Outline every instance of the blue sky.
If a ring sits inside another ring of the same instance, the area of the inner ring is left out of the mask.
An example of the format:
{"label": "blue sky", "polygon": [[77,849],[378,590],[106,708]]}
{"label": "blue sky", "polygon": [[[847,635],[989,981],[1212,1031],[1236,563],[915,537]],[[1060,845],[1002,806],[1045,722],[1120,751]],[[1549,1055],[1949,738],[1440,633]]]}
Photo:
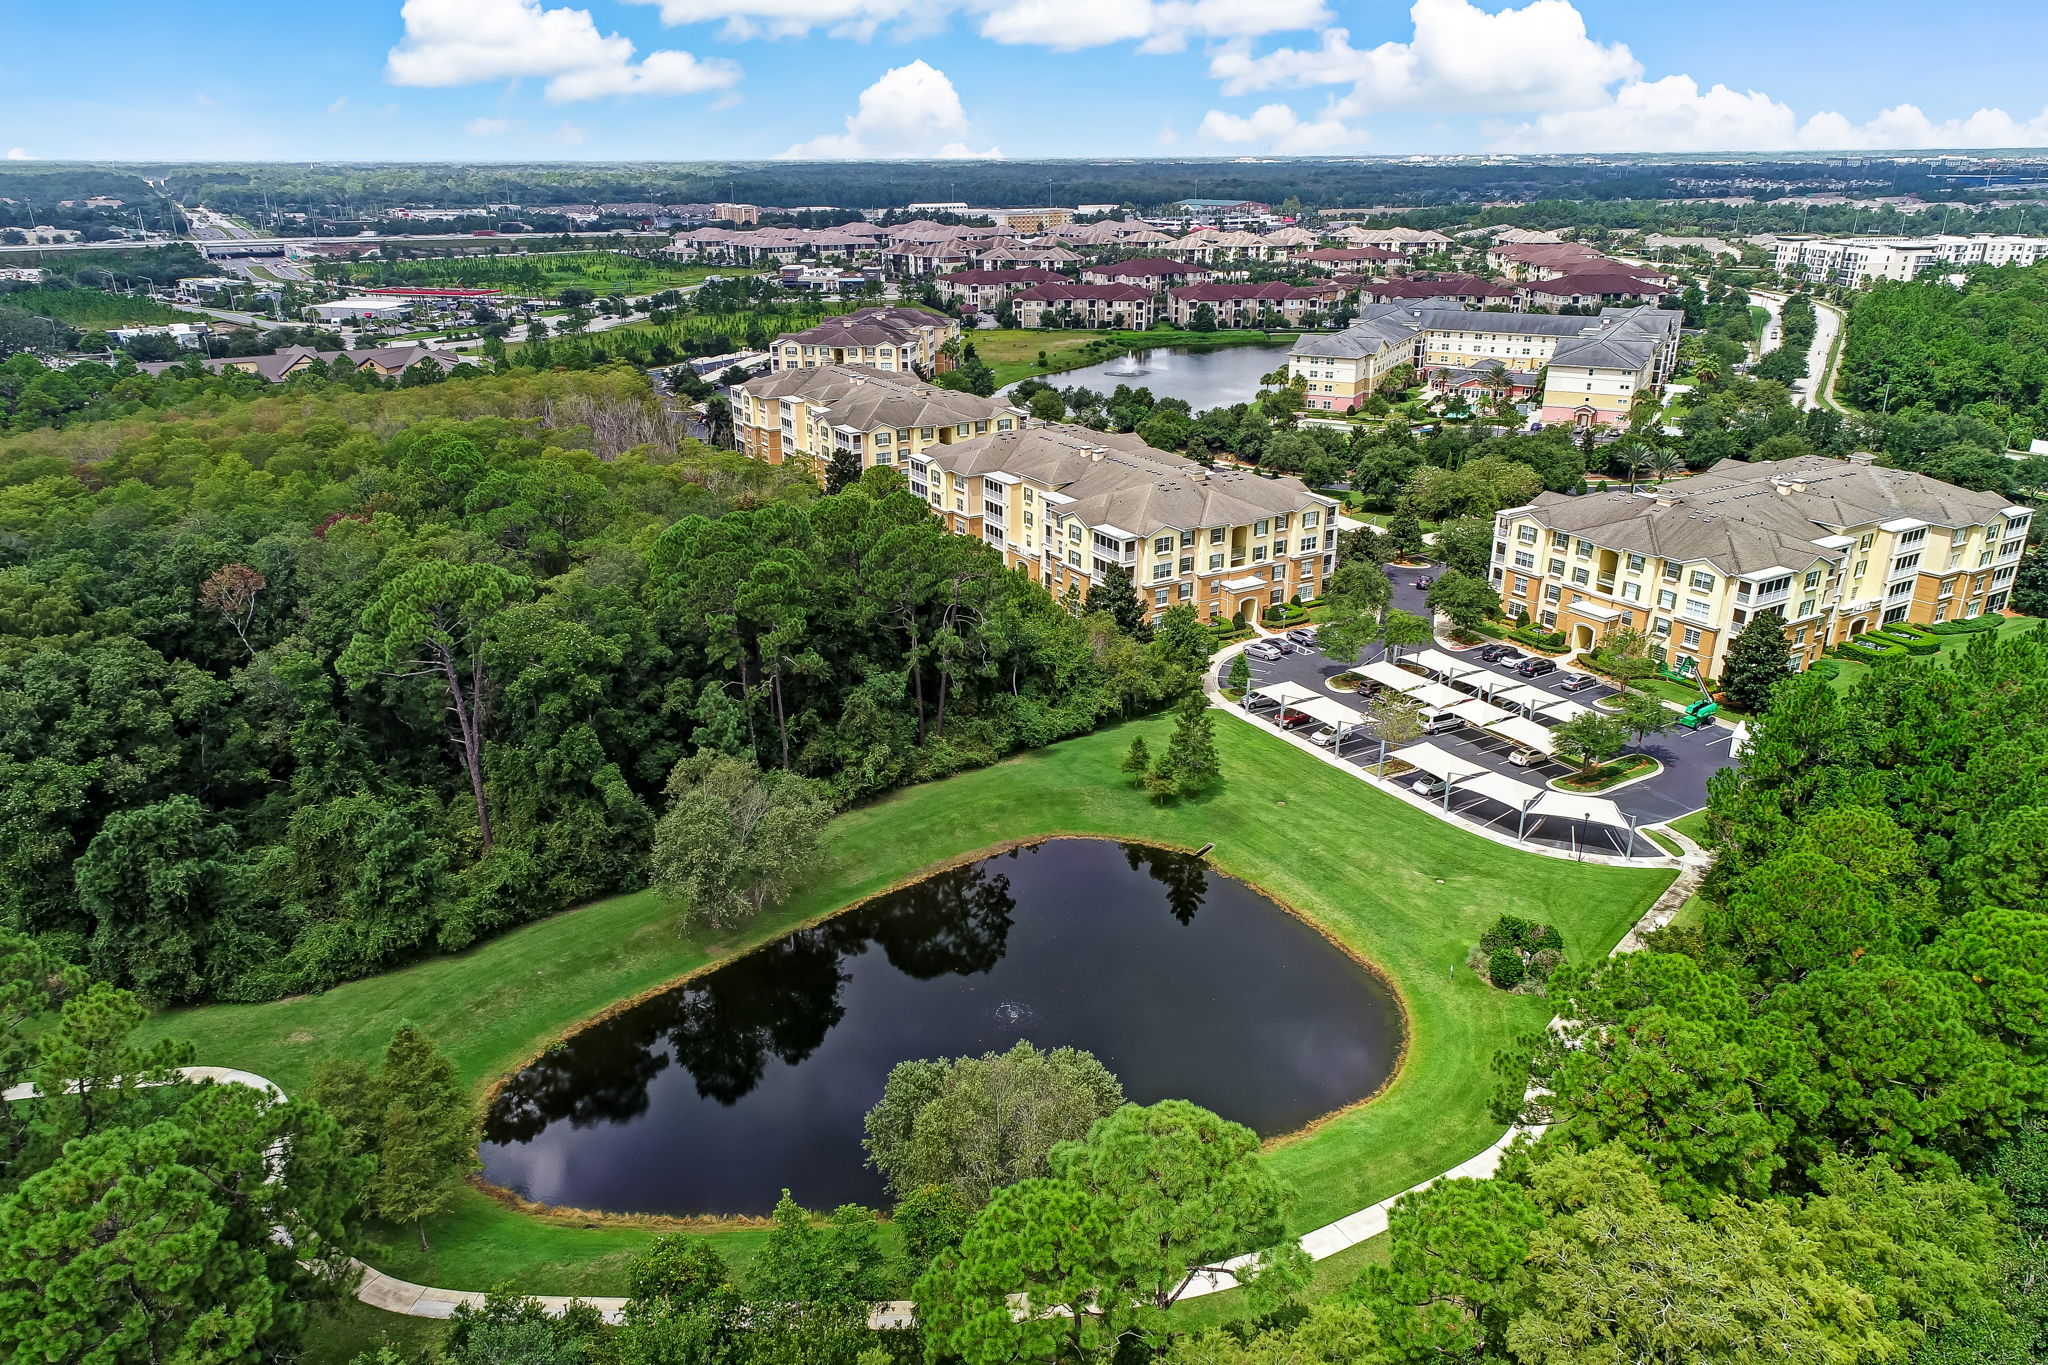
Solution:
{"label": "blue sky", "polygon": [[1731,150],[2048,146],[2038,55],[2048,40],[2048,6],[2004,6],[1998,26],[1931,20],[1925,5],[1895,0],[1725,0],[1709,7],[1600,0],[732,0],[368,0],[322,3],[0,0],[0,155],[18,159],[712,159],[799,156],[1039,156]]}

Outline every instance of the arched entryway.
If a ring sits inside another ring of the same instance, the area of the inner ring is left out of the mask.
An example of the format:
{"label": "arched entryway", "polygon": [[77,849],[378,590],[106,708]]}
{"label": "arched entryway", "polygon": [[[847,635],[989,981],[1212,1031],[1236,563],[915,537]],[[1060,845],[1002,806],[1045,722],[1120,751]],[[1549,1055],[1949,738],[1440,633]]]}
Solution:
{"label": "arched entryway", "polygon": [[1573,632],[1573,645],[1576,650],[1589,651],[1595,646],[1594,629],[1589,625],[1581,623],[1575,626]]}
{"label": "arched entryway", "polygon": [[1597,419],[1597,412],[1589,407],[1582,407],[1575,410],[1573,422],[1575,429],[1583,430],[1592,427]]}
{"label": "arched entryway", "polygon": [[1241,601],[1236,608],[1233,619],[1236,624],[1242,626],[1248,626],[1253,623],[1254,601],[1248,598]]}
{"label": "arched entryway", "polygon": [[1849,630],[1849,637],[1853,638],[1866,630],[1869,624],[1867,620],[1857,620],[1851,623]]}

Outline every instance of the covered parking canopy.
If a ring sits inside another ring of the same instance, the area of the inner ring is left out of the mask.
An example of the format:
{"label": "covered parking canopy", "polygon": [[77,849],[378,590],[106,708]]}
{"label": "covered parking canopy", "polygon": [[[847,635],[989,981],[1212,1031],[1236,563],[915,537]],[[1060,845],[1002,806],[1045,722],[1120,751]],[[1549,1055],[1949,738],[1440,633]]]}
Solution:
{"label": "covered parking canopy", "polygon": [[1491,692],[1491,698],[1496,704],[1526,711],[1540,710],[1547,705],[1560,699],[1555,694],[1523,683],[1504,680],[1507,684]]}
{"label": "covered parking canopy", "polygon": [[1476,672],[1487,672],[1480,665],[1463,661],[1431,648],[1425,648],[1412,657],[1409,661],[1448,680]]}
{"label": "covered parking canopy", "polygon": [[1429,685],[1426,679],[1386,661],[1376,661],[1354,670],[1361,676],[1387,689],[1405,693]]}
{"label": "covered parking canopy", "polygon": [[1471,724],[1483,728],[1494,728],[1498,723],[1512,718],[1513,713],[1476,698],[1469,698],[1449,707],[1451,713]]}
{"label": "covered parking canopy", "polygon": [[1293,708],[1335,729],[1339,742],[1344,738],[1348,730],[1362,726],[1366,719],[1351,708],[1332,698],[1324,697],[1313,697],[1290,704]]}
{"label": "covered parking canopy", "polygon": [[1319,699],[1321,694],[1303,685],[1289,681],[1280,681],[1247,690],[1242,702],[1243,708],[1250,710],[1259,705],[1293,706],[1299,709],[1303,702]]}
{"label": "covered parking canopy", "polygon": [[1433,776],[1456,782],[1490,771],[1482,765],[1451,753],[1431,743],[1424,742],[1408,746],[1396,752],[1391,756]]}
{"label": "covered parking canopy", "polygon": [[1633,857],[1634,821],[1624,814],[1615,802],[1605,798],[1549,790],[1542,793],[1539,799],[1524,809],[1518,837],[1525,837],[1529,819],[1557,818],[1582,823],[1589,823],[1626,831],[1625,856]]}
{"label": "covered parking canopy", "polygon": [[1470,698],[1464,694],[1442,683],[1426,683],[1419,687],[1411,690],[1408,695],[1423,706],[1435,709],[1450,709]]}
{"label": "covered parking canopy", "polygon": [[1549,728],[1534,721],[1519,717],[1510,717],[1488,725],[1486,728],[1525,747],[1547,755],[1553,752],[1554,744]]}
{"label": "covered parking canopy", "polygon": [[1476,793],[1518,812],[1525,810],[1545,794],[1543,789],[1501,774],[1489,771],[1458,784],[1458,791]]}
{"label": "covered parking canopy", "polygon": [[1589,713],[1591,709],[1567,698],[1545,696],[1550,698],[1536,709],[1546,716],[1553,718],[1561,723]]}

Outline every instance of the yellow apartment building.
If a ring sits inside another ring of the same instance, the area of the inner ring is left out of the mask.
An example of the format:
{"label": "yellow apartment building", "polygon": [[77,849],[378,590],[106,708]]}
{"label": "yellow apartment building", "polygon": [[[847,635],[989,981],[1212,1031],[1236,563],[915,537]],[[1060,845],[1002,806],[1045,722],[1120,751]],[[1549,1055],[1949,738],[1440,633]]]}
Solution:
{"label": "yellow apartment building", "polygon": [[1589,649],[1610,630],[1625,626],[1644,631],[1673,665],[1718,678],[1730,641],[1756,613],[1773,608],[1783,615],[1796,666],[1804,669],[1830,647],[1884,623],[1953,621],[2001,609],[2009,597],[2032,512],[1995,495],[1962,489],[1910,472],[1877,467],[1865,454],[1845,461],[1814,457],[1772,462],[1722,461],[1707,471],[1645,491],[1568,496],[1546,492],[1533,503],[1497,513],[1491,574],[1506,606],[1564,634],[1572,648]]}
{"label": "yellow apartment building", "polygon": [[925,450],[1023,426],[1025,412],[998,401],[927,384],[910,375],[867,366],[842,365],[825,368],[783,370],[734,386],[731,391],[736,438],[742,452],[770,463],[799,462],[819,472],[840,449],[858,454],[862,467],[901,466]]}
{"label": "yellow apartment building", "polygon": [[863,365],[886,371],[932,373],[937,369],[941,347],[961,334],[959,320],[921,309],[897,307],[873,307],[826,318],[814,327],[777,336],[770,347],[773,371],[843,365]]}
{"label": "yellow apartment building", "polygon": [[1215,470],[1150,447],[1135,435],[1106,433],[1066,424],[1035,424],[914,452],[907,465],[910,485],[957,534],[979,536],[1002,551],[1006,562],[1059,595],[1084,594],[1112,566],[1128,569],[1149,616],[1186,602],[1207,615],[1250,621],[1268,606],[1316,594],[1335,565],[1336,504],[1293,478],[1269,478],[1246,471]]}

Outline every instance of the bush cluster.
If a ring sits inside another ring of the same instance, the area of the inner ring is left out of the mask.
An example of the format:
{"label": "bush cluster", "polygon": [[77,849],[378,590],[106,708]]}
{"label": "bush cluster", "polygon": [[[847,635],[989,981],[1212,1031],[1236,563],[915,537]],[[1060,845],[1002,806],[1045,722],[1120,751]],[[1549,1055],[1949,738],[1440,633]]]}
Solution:
{"label": "bush cluster", "polygon": [[1478,950],[1485,957],[1487,978],[1498,989],[1512,990],[1529,983],[1543,984],[1564,958],[1564,940],[1556,926],[1538,923],[1504,914],[1479,940]]}

